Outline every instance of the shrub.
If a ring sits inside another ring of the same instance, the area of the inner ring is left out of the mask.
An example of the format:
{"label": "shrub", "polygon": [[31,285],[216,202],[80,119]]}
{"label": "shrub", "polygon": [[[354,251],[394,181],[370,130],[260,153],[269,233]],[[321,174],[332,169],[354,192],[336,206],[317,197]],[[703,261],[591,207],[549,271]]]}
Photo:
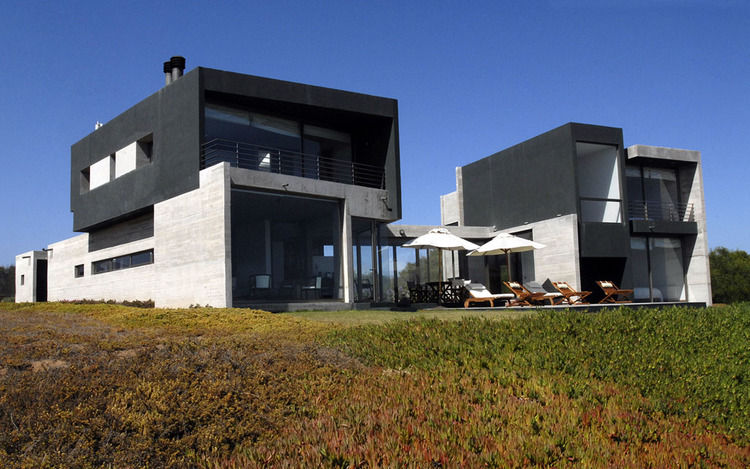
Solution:
{"label": "shrub", "polygon": [[713,301],[717,303],[732,303],[746,301],[750,301],[750,266],[750,254],[741,250],[731,251],[721,246],[712,250],[710,254],[710,266]]}

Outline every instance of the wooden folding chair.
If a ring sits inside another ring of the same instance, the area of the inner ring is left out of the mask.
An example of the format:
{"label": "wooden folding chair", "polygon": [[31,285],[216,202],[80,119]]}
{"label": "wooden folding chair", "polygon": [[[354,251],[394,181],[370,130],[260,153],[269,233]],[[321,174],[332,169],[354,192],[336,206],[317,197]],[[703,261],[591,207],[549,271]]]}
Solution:
{"label": "wooden folding chair", "polygon": [[620,289],[612,281],[596,281],[597,285],[603,290],[605,297],[598,303],[629,303],[633,301],[627,298],[621,299],[617,299],[620,297],[632,296],[634,290],[630,289]]}
{"label": "wooden folding chair", "polygon": [[531,301],[535,301],[534,295],[524,287],[518,282],[503,282],[510,291],[515,295],[515,299],[508,302],[508,306],[531,306]]}
{"label": "wooden folding chair", "polygon": [[552,282],[553,286],[565,297],[561,302],[565,302],[571,305],[574,304],[588,304],[588,302],[584,299],[593,292],[587,291],[577,291],[572,288],[567,282]]}

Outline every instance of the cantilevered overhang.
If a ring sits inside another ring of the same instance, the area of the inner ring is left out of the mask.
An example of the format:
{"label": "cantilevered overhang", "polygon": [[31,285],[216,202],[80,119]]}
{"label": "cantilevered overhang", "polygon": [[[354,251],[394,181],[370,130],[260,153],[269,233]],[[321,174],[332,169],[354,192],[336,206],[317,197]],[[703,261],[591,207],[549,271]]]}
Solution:
{"label": "cantilevered overhang", "polygon": [[636,159],[659,160],[663,162],[684,163],[700,163],[701,155],[699,151],[674,148],[643,145],[638,144],[627,147],[627,157],[628,161]]}

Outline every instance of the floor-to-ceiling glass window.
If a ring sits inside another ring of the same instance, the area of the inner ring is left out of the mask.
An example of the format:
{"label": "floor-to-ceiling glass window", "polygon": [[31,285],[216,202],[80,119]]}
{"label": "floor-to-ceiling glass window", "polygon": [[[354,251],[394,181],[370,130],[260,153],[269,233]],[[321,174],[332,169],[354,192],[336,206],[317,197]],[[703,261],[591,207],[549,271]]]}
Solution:
{"label": "floor-to-ceiling glass window", "polygon": [[306,158],[304,165],[304,175],[308,177],[312,174],[317,179],[353,183],[353,174],[351,169],[352,151],[351,136],[347,133],[321,127],[309,125],[304,125],[303,146],[303,154],[318,156],[315,158]]}
{"label": "floor-to-ceiling glass window", "polygon": [[300,120],[284,118],[236,106],[210,102],[205,104],[204,123],[204,166],[226,161],[238,167],[352,184],[356,183],[353,170],[353,149],[351,133],[343,131],[309,124]]}
{"label": "floor-to-ceiling glass window", "polygon": [[413,287],[419,283],[419,275],[417,263],[417,250],[413,248],[408,248],[396,246],[397,270],[397,275],[398,297],[405,297],[409,291],[409,286]]}
{"label": "floor-to-ceiling glass window", "polygon": [[686,294],[684,276],[682,248],[680,238],[649,238],[649,249],[652,280],[654,291],[654,295],[656,298],[657,291],[663,295],[665,301],[678,301],[686,299]]}
{"label": "floor-to-ceiling glass window", "polygon": [[376,271],[373,259],[376,254],[373,248],[373,235],[372,228],[374,223],[369,220],[352,217],[352,247],[353,251],[352,255],[355,293],[355,301],[371,301],[374,299],[375,287],[375,277]]}
{"label": "floor-to-ceiling glass window", "polygon": [[[651,297],[649,271],[648,250],[648,239],[644,237],[631,237],[631,269],[633,276],[633,287],[634,291],[633,298],[636,301],[650,301]],[[654,298],[655,301],[661,301],[661,298]]]}
{"label": "floor-to-ceiling glass window", "polygon": [[684,272],[682,247],[680,238],[656,237],[632,237],[631,242],[631,267],[633,275],[634,297],[635,301],[682,301],[686,300],[685,276]]}
{"label": "floor-to-ceiling glass window", "polygon": [[382,302],[394,302],[398,299],[396,296],[397,292],[395,262],[394,251],[394,247],[388,244],[388,239],[382,239],[378,249],[378,256],[379,272],[381,273],[380,290],[380,297]]}
{"label": "floor-to-ceiling glass window", "polygon": [[232,268],[233,296],[236,302],[262,300],[305,301],[324,299],[338,299],[342,297],[341,270],[341,228],[339,203],[335,201],[233,189],[231,194]]}
{"label": "floor-to-ceiling glass window", "polygon": [[679,184],[676,170],[671,168],[635,167],[629,167],[626,172],[631,219],[643,219],[677,221],[682,221],[684,216],[684,208],[680,202]]}

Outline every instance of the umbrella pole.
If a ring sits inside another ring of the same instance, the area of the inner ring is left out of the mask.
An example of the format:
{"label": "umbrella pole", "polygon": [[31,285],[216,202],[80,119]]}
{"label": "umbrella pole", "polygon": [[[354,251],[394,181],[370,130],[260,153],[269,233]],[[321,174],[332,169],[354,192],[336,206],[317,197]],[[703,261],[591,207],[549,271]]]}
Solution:
{"label": "umbrella pole", "polygon": [[442,288],[442,266],[443,262],[442,253],[442,249],[438,248],[439,256],[438,255],[439,262],[439,278],[438,299],[438,304],[441,304]]}
{"label": "umbrella pole", "polygon": [[510,254],[510,250],[506,250],[506,265],[508,273],[508,282],[512,282],[511,267]]}

